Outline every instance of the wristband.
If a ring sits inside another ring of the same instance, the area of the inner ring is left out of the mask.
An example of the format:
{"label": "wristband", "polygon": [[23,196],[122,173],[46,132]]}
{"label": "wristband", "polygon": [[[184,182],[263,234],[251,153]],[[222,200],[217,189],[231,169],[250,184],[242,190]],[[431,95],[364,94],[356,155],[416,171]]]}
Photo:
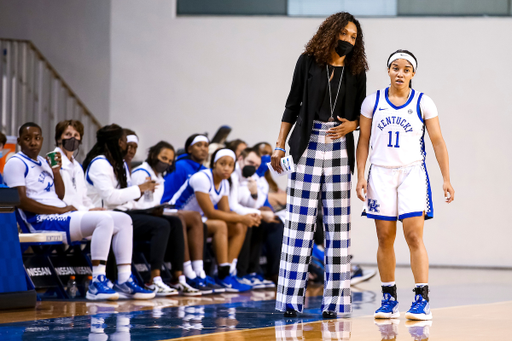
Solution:
{"label": "wristband", "polygon": [[286,150],[285,149],[276,147],[274,150],[278,150],[286,153]]}

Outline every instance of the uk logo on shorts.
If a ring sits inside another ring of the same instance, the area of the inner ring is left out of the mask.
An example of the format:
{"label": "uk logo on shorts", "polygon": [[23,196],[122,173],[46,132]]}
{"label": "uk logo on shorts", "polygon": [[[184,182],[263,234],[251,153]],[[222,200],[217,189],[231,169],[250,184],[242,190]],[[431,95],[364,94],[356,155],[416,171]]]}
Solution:
{"label": "uk logo on shorts", "polygon": [[379,210],[380,204],[377,204],[377,200],[368,199],[368,211],[371,212],[379,213],[380,212]]}

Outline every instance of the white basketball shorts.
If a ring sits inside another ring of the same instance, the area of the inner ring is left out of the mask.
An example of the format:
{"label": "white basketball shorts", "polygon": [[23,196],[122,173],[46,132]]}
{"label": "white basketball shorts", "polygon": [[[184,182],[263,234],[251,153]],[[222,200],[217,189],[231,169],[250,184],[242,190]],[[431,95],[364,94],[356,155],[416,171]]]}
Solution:
{"label": "white basketball shorts", "polygon": [[387,168],[374,165],[371,166],[368,178],[367,196],[364,209],[363,214],[372,219],[392,221],[401,220],[405,218],[421,216],[427,209],[428,187],[427,174],[421,162],[398,168]]}

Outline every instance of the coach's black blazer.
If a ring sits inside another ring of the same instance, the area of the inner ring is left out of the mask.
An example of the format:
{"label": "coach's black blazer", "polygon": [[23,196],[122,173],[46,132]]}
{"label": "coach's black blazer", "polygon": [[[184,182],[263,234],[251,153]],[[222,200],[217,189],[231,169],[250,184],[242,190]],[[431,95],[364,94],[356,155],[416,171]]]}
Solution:
{"label": "coach's black blazer", "polygon": [[[291,89],[285,106],[285,110],[281,121],[296,124],[289,139],[290,153],[295,163],[297,163],[307,147],[309,142],[315,116],[315,114],[322,104],[327,86],[325,67],[317,64],[313,56],[303,54],[299,58],[296,65],[293,77]],[[344,99],[343,118],[353,121],[359,118],[361,105],[366,95],[366,75],[364,71],[357,75],[353,75],[347,67],[343,75],[342,89],[345,88]],[[353,173],[355,162],[355,150],[353,133],[346,134],[347,150],[351,172]]]}

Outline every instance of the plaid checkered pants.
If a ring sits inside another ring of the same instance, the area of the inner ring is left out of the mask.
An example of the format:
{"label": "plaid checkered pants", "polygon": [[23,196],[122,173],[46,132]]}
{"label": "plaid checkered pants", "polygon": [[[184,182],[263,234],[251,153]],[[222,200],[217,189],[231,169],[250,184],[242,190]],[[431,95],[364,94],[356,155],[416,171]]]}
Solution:
{"label": "plaid checkered pants", "polygon": [[308,267],[310,263],[318,206],[318,199],[322,200],[324,218],[325,258],[324,289],[322,311],[332,311],[342,313],[351,313],[350,274],[350,192],[351,176],[346,149],[345,138],[333,141],[326,141],[326,131],[337,124],[336,122],[326,122],[314,121],[313,128],[309,144],[296,166],[296,172],[289,175],[287,194],[287,216],[284,232],[277,291],[276,310],[283,311],[288,310],[303,311],[308,275]]}

